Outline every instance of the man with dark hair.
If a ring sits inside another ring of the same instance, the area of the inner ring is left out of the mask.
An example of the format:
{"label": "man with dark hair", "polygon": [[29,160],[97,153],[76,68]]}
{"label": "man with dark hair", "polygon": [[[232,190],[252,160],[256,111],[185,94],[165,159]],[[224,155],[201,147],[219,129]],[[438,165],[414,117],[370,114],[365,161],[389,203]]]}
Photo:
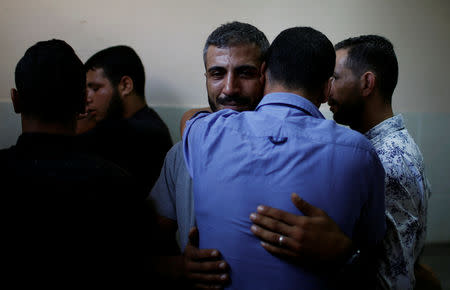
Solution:
{"label": "man with dark hair", "polygon": [[[147,193],[151,189],[158,176],[167,152],[173,144],[167,126],[155,111],[147,105],[144,92],[145,78],[144,68],[139,57],[133,49],[127,46],[113,46],[98,52],[88,59],[85,65],[87,80],[87,115],[85,120],[79,120],[80,125],[87,120],[93,120],[97,123],[94,129],[87,132],[82,136],[86,141],[88,149],[116,163],[136,177]],[[84,131],[79,125],[79,133]]]}
{"label": "man with dark hair", "polygon": [[427,205],[430,191],[424,172],[424,166],[422,154],[405,127],[402,115],[394,115],[391,104],[392,96],[397,83],[398,75],[398,63],[392,44],[385,38],[375,35],[366,35],[347,39],[335,45],[337,57],[332,94],[329,100],[330,109],[336,122],[347,125],[365,135],[375,147],[386,172],[385,183],[387,234],[383,241],[383,256],[378,259],[378,274],[379,284],[388,289],[413,289],[415,284],[414,267],[423,248],[426,236]]}
{"label": "man with dark hair", "polygon": [[2,212],[5,218],[2,263],[6,272],[4,276],[16,285],[41,286],[58,289],[76,285],[94,284],[98,286],[134,281],[144,282],[152,277],[152,265],[148,245],[157,245],[151,235],[158,237],[154,213],[144,202],[134,179],[124,170],[112,163],[82,151],[75,135],[77,113],[84,111],[85,97],[85,72],[82,63],[70,46],[62,40],[50,40],[37,43],[28,49],[17,65],[15,75],[17,89],[11,89],[11,95],[15,112],[21,114],[22,133],[19,137],[16,145],[0,151],[0,174],[4,191]]}
{"label": "man with dark hair", "polygon": [[[332,275],[339,267],[335,265],[319,269],[291,263],[271,255],[262,248],[258,239],[250,230],[251,223],[248,217],[260,202],[294,213],[298,212],[290,200],[291,192],[299,192],[308,202],[325,210],[344,232],[363,248],[375,248],[382,239],[385,231],[384,210],[384,171],[373,147],[362,135],[324,119],[318,108],[327,99],[331,86],[331,78],[335,63],[335,54],[331,42],[320,32],[308,27],[294,27],[283,31],[274,40],[267,53],[265,78],[264,97],[254,111],[239,112],[231,110],[221,110],[213,114],[201,113],[188,122],[183,137],[184,156],[188,170],[193,179],[195,213],[200,235],[200,248],[218,248],[231,268],[231,287],[239,289],[328,289],[336,287]],[[289,236],[278,235],[277,240],[281,247],[291,243]]]}
{"label": "man with dark hair", "polygon": [[[336,122],[347,125],[365,135],[373,145],[382,163],[386,173],[385,182],[385,191],[387,232],[382,244],[383,248],[377,264],[377,278],[376,287],[386,289],[413,289],[415,283],[414,268],[423,270],[418,262],[418,258],[424,246],[426,231],[427,206],[430,190],[424,171],[423,159],[419,149],[405,127],[402,115],[393,115],[391,103],[392,97],[398,78],[398,64],[393,45],[383,37],[375,35],[365,35],[344,40],[335,45],[336,55],[336,62],[331,93],[328,102]],[[291,215],[274,208],[265,208],[253,221],[260,226],[255,233],[270,246],[265,247],[272,253],[279,255],[282,251],[285,256],[298,259],[304,259],[297,249],[313,248],[325,261],[345,256],[349,248],[357,248],[344,233],[340,233],[335,224],[322,220],[322,226],[311,226],[312,219]],[[280,249],[271,237],[279,234],[291,236],[292,243],[286,248]],[[289,227],[280,232],[280,226],[289,222]],[[312,209],[321,215],[326,216],[323,211]],[[334,233],[332,239],[328,239],[330,231]],[[306,224],[310,225],[307,229]]]}
{"label": "man with dark hair", "polygon": [[[221,25],[210,34],[205,44],[203,54],[205,69],[206,86],[210,108],[191,110],[184,115],[183,119],[187,119],[197,111],[231,109],[238,111],[253,110],[259,102],[262,96],[264,83],[264,75],[262,69],[262,64],[269,45],[268,40],[262,32],[252,25],[235,21]],[[213,249],[197,249],[194,243],[188,243],[190,230],[195,224],[194,208],[192,186],[192,180],[185,165],[182,147],[182,142],[177,142],[167,154],[161,174],[150,194],[150,198],[154,200],[162,223],[167,232],[167,236],[174,240],[177,239],[175,235],[178,229],[180,246],[185,256],[173,257],[185,259],[179,264],[183,265],[184,271],[179,271],[178,275],[184,272],[187,279],[191,280],[197,287],[212,287],[226,284],[228,280],[228,268],[226,262],[220,258],[220,252]],[[190,235],[195,241],[195,231]]]}

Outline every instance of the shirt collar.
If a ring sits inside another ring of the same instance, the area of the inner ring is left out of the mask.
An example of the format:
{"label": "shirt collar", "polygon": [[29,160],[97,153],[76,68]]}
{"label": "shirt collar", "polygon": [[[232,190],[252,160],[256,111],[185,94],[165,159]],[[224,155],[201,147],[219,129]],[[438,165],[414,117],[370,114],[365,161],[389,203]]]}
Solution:
{"label": "shirt collar", "polygon": [[266,105],[278,104],[292,107],[296,108],[314,117],[318,118],[325,119],[324,117],[317,107],[311,102],[305,98],[295,94],[282,92],[278,92],[276,93],[272,93],[265,95],[258,105],[256,111],[262,107]]}
{"label": "shirt collar", "polygon": [[399,114],[385,120],[372,128],[364,134],[367,138],[373,142],[376,142],[383,139],[385,137],[393,132],[397,131],[402,130],[405,128],[403,117],[401,114]]}

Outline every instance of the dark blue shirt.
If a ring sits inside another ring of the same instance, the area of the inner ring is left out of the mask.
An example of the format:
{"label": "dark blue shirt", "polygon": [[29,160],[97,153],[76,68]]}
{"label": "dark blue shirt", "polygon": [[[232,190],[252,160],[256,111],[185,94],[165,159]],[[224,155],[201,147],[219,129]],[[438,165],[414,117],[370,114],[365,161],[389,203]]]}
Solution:
{"label": "dark blue shirt", "polygon": [[325,119],[316,106],[304,98],[297,95],[286,93],[274,93],[265,96],[255,111],[241,112],[224,110],[211,114],[201,114],[188,122],[183,139],[186,164],[194,182],[194,201],[197,223],[200,230],[200,248],[218,248],[231,267],[232,289],[330,289],[329,280],[331,271],[314,270],[291,264],[270,254],[261,246],[258,238],[251,233],[249,216],[261,203],[297,214],[300,214],[290,200],[291,193],[296,192],[309,203],[325,210],[341,229],[361,247],[372,247],[382,240],[385,230],[384,201],[384,170],[373,147],[363,135]]}

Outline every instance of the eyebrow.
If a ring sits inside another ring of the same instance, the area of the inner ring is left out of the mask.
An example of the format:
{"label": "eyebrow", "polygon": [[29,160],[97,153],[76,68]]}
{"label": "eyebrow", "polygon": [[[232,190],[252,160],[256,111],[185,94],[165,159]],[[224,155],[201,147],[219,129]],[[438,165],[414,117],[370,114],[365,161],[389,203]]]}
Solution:
{"label": "eyebrow", "polygon": [[221,66],[212,66],[214,67],[210,67],[207,71],[208,72],[216,70],[225,70],[225,68]]}
{"label": "eyebrow", "polygon": [[[252,65],[243,65],[236,67],[235,70],[252,69],[257,70],[258,68],[256,66]],[[224,70],[226,69],[222,66],[212,66],[214,67],[210,67],[207,71],[208,72],[216,70]]]}
{"label": "eyebrow", "polygon": [[87,88],[88,87],[91,87],[99,84],[94,81],[93,81],[91,82],[86,83]]}

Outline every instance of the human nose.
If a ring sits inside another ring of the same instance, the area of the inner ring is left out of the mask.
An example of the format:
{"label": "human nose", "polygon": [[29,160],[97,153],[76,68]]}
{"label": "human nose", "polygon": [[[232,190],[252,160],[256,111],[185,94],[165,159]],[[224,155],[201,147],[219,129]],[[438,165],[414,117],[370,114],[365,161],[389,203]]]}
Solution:
{"label": "human nose", "polygon": [[86,103],[88,104],[93,102],[93,93],[91,89],[87,89],[86,92]]}
{"label": "human nose", "polygon": [[239,85],[238,78],[237,78],[231,73],[230,73],[226,76],[225,81],[225,82],[223,90],[223,94],[228,95],[233,95],[239,92]]}

